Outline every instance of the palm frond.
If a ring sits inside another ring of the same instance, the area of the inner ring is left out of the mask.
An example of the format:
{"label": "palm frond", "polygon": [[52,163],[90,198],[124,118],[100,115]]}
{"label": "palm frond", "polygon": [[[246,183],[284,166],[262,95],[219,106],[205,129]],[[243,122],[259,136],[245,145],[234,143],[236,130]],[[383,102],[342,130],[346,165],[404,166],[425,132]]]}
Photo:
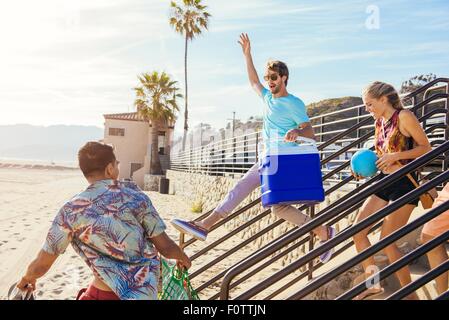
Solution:
{"label": "palm frond", "polygon": [[176,99],[182,97],[182,95],[175,93],[180,89],[176,86],[178,82],[171,79],[169,75],[164,72],[152,71],[154,72],[146,73],[137,76],[141,86],[133,88],[136,94],[136,98],[134,104],[140,115],[149,121],[160,121],[164,122],[176,119],[176,113],[179,109]]}

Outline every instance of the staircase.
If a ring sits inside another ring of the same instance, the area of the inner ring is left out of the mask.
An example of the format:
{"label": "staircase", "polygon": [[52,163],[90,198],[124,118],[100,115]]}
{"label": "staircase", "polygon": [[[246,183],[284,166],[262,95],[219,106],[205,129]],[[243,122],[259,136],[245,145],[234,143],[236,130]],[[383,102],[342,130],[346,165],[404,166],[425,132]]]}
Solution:
{"label": "staircase", "polygon": [[[449,180],[448,164],[449,160],[449,112],[449,78],[439,78],[419,89],[402,97],[404,101],[412,101],[407,107],[417,115],[431,142],[433,150],[382,180],[377,177],[356,183],[349,174],[349,160],[340,160],[339,157],[347,152],[355,152],[373,137],[373,119],[361,112],[365,106],[358,106],[342,110],[355,109],[359,115],[356,119],[338,120],[342,122],[356,120],[356,124],[345,130],[326,131],[326,118],[329,114],[313,118],[315,123],[314,127],[320,142],[321,160],[326,196],[326,207],[302,205],[297,208],[312,216],[313,220],[300,227],[287,227],[284,220],[276,220],[267,225],[255,229],[262,219],[270,215],[270,210],[266,210],[248,221],[239,224],[230,232],[223,228],[240,219],[249,210],[259,203],[260,198],[233,212],[230,216],[214,226],[211,235],[212,241],[200,243],[194,239],[185,239],[184,235],[180,234],[180,244],[189,254],[193,263],[191,274],[192,282],[203,299],[311,299],[340,282],[345,291],[332,298],[349,299],[360,293],[363,288],[354,284],[351,277],[356,274],[359,263],[370,256],[382,258],[379,254],[384,247],[405,237],[418,234],[421,226],[432,218],[449,209],[449,202],[427,212],[420,211],[409,224],[382,240],[378,241],[378,231],[383,218],[396,210],[412,198],[425,192],[433,187],[439,188]],[[429,182],[374,214],[357,226],[351,222],[366,198],[409,172],[419,170],[419,180]],[[400,290],[390,272],[403,264],[411,264],[413,280],[417,280],[430,269],[424,263],[426,250],[449,240],[449,231],[428,244],[420,246],[400,260],[385,266],[375,276],[380,277],[388,289],[383,296],[377,298],[386,298]],[[340,226],[337,237],[317,248],[309,232],[321,224]],[[355,252],[351,236],[372,224],[372,247],[359,254]],[[256,250],[250,245],[256,241],[266,242],[268,234],[278,227],[284,227],[285,232]],[[437,296],[431,281],[417,291],[421,299],[435,299]],[[317,261],[318,255],[331,248],[337,249],[332,260],[324,265]],[[194,167],[191,163],[183,164],[175,159],[174,163],[179,170],[190,170]],[[219,246],[226,241],[232,241],[232,249],[223,251]],[[345,145],[336,152],[327,148],[333,144]],[[325,166],[332,161],[339,164],[330,170]],[[245,253],[245,259],[235,258],[235,252]],[[200,220],[209,215],[210,211],[195,220]],[[211,167],[201,162],[200,169]],[[296,259],[285,260],[288,254]],[[334,196],[344,190],[342,197]],[[192,159],[191,151],[188,159]],[[346,223],[338,225],[342,220]]]}

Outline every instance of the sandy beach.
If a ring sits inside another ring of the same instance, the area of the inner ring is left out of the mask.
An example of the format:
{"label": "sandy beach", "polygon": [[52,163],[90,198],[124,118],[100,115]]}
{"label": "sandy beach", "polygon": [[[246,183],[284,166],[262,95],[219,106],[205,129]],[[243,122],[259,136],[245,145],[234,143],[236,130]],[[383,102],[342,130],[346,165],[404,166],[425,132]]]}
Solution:
{"label": "sandy beach", "polygon": [[[4,165],[0,164],[0,300],[6,299],[9,287],[23,275],[27,266],[34,258],[42,246],[51,223],[59,208],[74,195],[86,188],[87,183],[80,171],[75,169],[28,165]],[[86,287],[92,279],[91,271],[69,245],[66,252],[59,257],[48,273],[37,282],[37,289],[35,293],[38,299],[63,300],[74,300],[80,288]],[[179,233],[168,222],[175,217],[194,219],[199,214],[190,212],[191,203],[175,195],[163,195],[156,192],[147,192],[160,215],[167,224],[167,234],[178,243]],[[249,244],[192,279],[193,286],[197,288],[217,274],[253,253],[255,247]],[[209,262],[242,242],[247,236],[239,233],[194,260],[190,270],[191,274]],[[285,257],[236,287],[237,291],[251,287],[291,262],[292,258]],[[190,256],[227,234],[226,228],[220,227],[210,234],[206,243],[198,241],[186,248],[186,253]],[[301,273],[297,271],[284,278],[280,283],[269,288],[254,298],[262,298]],[[211,285],[200,292],[200,299],[207,299],[219,292],[220,282]],[[341,262],[356,253],[352,249],[335,260]],[[294,284],[291,290],[305,284],[306,278]],[[336,265],[332,263],[322,268],[318,274],[326,271]],[[295,249],[293,258],[297,258],[304,253]],[[275,299],[281,299],[288,296],[288,290]]]}
{"label": "sandy beach", "polygon": [[[11,165],[0,165],[0,299],[6,299],[9,287],[22,276],[26,268],[36,255],[44,242],[48,230],[54,217],[61,206],[75,194],[81,191],[86,187],[87,183],[79,170],[67,169],[58,169],[42,166],[17,164]],[[91,279],[91,272],[70,246],[64,254],[60,256],[47,275],[38,280],[36,295],[38,299],[74,299],[79,289],[87,286]],[[196,214],[190,212],[189,204],[176,196],[162,195],[156,192],[148,192],[150,198],[167,225],[167,233],[177,242],[179,234],[168,222],[174,217],[193,218]],[[228,249],[239,239],[228,241],[196,263],[202,264]],[[190,255],[205,244],[197,243],[187,248],[186,252]],[[226,231],[221,227],[219,231],[210,236],[211,241],[218,238]],[[207,277],[212,276],[217,269],[213,268],[203,274]],[[198,285],[202,280],[199,276],[193,283]],[[240,254],[250,254],[250,249],[243,250]],[[192,271],[198,267],[194,265]]]}
{"label": "sandy beach", "polygon": [[[64,168],[53,168],[43,165],[25,165],[21,164],[7,165],[0,165],[0,299],[6,299],[9,287],[23,275],[27,266],[34,258],[44,243],[47,232],[55,215],[61,206],[74,195],[86,188],[87,183],[79,170]],[[66,252],[60,256],[47,274],[37,282],[36,295],[38,299],[75,299],[76,295],[80,288],[87,286],[92,279],[91,272],[70,246]],[[147,192],[153,203],[161,216],[167,224],[167,233],[178,243],[179,233],[168,223],[172,218],[177,217],[191,219],[198,215],[190,212],[190,203],[182,200],[179,196],[163,195],[156,192]],[[196,287],[231,265],[254,252],[254,247],[247,246],[208,270],[192,280],[192,284]],[[191,272],[197,269],[241,242],[242,238],[238,235],[228,240],[194,261]],[[220,228],[210,234],[207,243],[197,242],[187,248],[186,253],[190,256],[201,248],[220,238],[227,233],[226,228]],[[216,283],[201,292],[201,297],[205,299],[218,292],[219,284]],[[248,283],[249,284],[264,278],[268,275],[262,272]],[[272,273],[273,269],[269,268],[267,272]]]}

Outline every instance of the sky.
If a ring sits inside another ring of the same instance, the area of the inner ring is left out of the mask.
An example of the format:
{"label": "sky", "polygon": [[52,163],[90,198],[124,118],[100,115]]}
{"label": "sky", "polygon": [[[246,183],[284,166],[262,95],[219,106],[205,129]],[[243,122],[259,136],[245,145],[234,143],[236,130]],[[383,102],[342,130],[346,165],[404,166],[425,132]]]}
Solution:
{"label": "sky", "polygon": [[[435,73],[439,76],[449,77],[449,0],[386,0],[382,1],[344,0],[203,0],[212,16],[209,30],[189,44],[189,113],[191,126],[206,122],[217,128],[226,126],[235,110],[237,118],[244,121],[251,116],[261,116],[262,104],[248,84],[242,52],[237,42],[240,32],[249,33],[256,68],[261,76],[267,59],[277,59],[286,62],[290,69],[289,92],[301,98],[306,104],[324,99],[351,95],[358,96],[365,85],[372,81],[381,80],[399,87],[402,81],[419,74]],[[184,89],[184,40],[168,25],[169,0],[2,0],[0,12],[0,106],[1,110],[0,125],[23,123],[38,125],[70,124],[104,126],[103,114],[134,111],[134,87],[138,85],[137,76],[143,72],[166,71]],[[182,111],[176,126],[176,133],[182,132]],[[183,110],[184,103],[181,99],[178,103]]]}

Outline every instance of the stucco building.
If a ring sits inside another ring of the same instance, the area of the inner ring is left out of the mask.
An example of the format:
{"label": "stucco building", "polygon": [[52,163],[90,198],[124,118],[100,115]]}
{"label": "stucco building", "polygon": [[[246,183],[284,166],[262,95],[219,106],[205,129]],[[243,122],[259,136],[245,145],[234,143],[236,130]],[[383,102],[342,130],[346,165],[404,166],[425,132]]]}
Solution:
{"label": "stucco building", "polygon": [[[151,156],[151,122],[146,121],[135,111],[130,113],[105,114],[104,135],[104,142],[114,146],[117,159],[120,161],[120,179],[132,179],[143,189],[144,183],[145,175],[149,173]],[[159,154],[163,171],[167,170],[169,163],[169,159],[170,151],[173,139],[174,123],[170,123],[159,130],[159,136],[158,140]]]}

